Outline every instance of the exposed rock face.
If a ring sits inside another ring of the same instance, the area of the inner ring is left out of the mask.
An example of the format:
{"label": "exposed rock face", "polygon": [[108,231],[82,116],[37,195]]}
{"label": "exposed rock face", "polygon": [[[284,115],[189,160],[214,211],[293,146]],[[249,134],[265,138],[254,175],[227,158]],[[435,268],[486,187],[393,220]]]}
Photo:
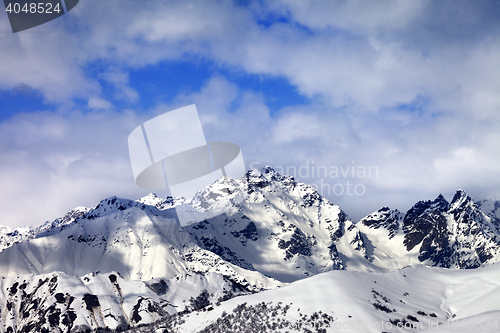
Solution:
{"label": "exposed rock face", "polygon": [[397,210],[392,210],[388,207],[384,207],[362,219],[362,223],[367,226],[377,229],[380,228],[386,228],[389,232],[389,239],[392,239],[400,229],[403,219],[405,215]]}
{"label": "exposed rock face", "polygon": [[[152,322],[169,314],[196,311],[237,296],[280,287],[290,282],[332,270],[387,271],[418,263],[447,268],[474,268],[500,261],[500,202],[486,201],[480,203],[485,212],[464,192],[459,190],[450,203],[441,195],[432,201],[419,201],[406,214],[384,207],[364,218],[356,224],[337,206],[324,198],[312,187],[277,173],[270,167],[264,167],[261,171],[251,170],[239,181],[224,177],[200,191],[190,200],[171,197],[163,199],[151,194],[136,201],[113,197],[102,200],[94,209],[76,208],[61,218],[40,227],[15,230],[0,229],[0,290],[0,332],[83,331],[100,327],[122,329]],[[179,213],[206,217],[202,222],[181,227],[176,219]]]}
{"label": "exposed rock face", "polygon": [[418,248],[418,260],[429,265],[450,268],[474,268],[498,261],[500,253],[500,236],[493,219],[481,211],[476,203],[462,190],[458,190],[450,203],[440,194],[434,201],[421,201],[417,203],[404,215],[396,211],[392,211],[388,208],[383,208],[377,212],[369,215],[360,221],[363,225],[376,229],[381,227],[386,229],[389,233],[389,239],[399,233],[403,235],[403,244],[408,252]]}
{"label": "exposed rock face", "polygon": [[408,251],[409,251],[418,244],[420,244],[425,237],[433,230],[433,225],[441,223],[437,221],[444,211],[445,212],[448,208],[448,203],[442,195],[440,195],[433,201],[421,201],[415,204],[406,214],[403,221],[403,229],[406,235],[405,240],[405,245]]}
{"label": "exposed rock face", "polygon": [[292,177],[282,176],[269,167],[265,167],[260,171],[249,171],[243,179],[236,181],[229,179],[222,179],[199,192],[189,203],[193,207],[214,211],[224,212],[205,221],[183,228],[197,240],[199,245],[207,250],[214,251],[228,261],[243,268],[253,269],[280,280],[288,282],[329,270],[346,268],[340,255],[351,256],[354,252],[360,258],[365,260],[366,250],[359,232],[341,209],[324,198],[313,188],[307,185],[295,182]]}
{"label": "exposed rock face", "polygon": [[219,275],[214,273],[181,275],[169,280],[159,278],[146,282],[125,280],[116,272],[104,274],[90,274],[80,277],[72,276],[59,272],[49,274],[27,275],[2,279],[0,283],[0,290],[4,296],[1,300],[2,318],[0,325],[0,332],[85,332],[92,329],[108,327],[119,331],[139,325],[153,322],[166,316],[180,312],[187,313],[201,308],[194,308],[176,295],[181,289],[186,298],[197,299],[202,295],[206,304],[213,304],[225,298],[248,294],[248,292]]}
{"label": "exposed rock face", "polygon": [[[200,304],[213,304],[242,294],[280,287],[285,283],[330,270],[346,268],[340,256],[344,252],[346,257],[356,253],[364,261],[365,250],[359,232],[339,207],[324,199],[311,186],[296,183],[292,178],[279,175],[270,168],[265,168],[262,172],[250,171],[241,180],[223,178],[201,191],[191,200],[168,198],[164,200],[151,194],[137,201],[113,197],[102,200],[94,209],[80,208],[69,213],[64,217],[27,233],[19,232],[17,243],[5,243],[5,249],[0,254],[0,274],[6,278],[1,283],[5,297],[0,296],[0,307],[2,314],[1,331],[47,332],[58,329],[65,332],[107,327],[119,329],[151,322],[170,313],[193,310],[191,304],[199,311]],[[181,206],[207,212],[214,212],[213,217],[196,224],[182,227],[175,221],[176,213],[174,208]],[[179,298],[179,288],[184,296]]]}

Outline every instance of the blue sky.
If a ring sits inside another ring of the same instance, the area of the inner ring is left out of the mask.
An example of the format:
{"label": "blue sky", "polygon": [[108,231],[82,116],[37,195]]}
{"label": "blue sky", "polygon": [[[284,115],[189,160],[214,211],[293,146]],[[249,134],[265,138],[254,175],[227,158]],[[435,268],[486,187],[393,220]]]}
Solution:
{"label": "blue sky", "polygon": [[[5,11],[0,14],[0,203],[0,224],[12,226],[37,225],[60,216],[75,206],[94,206],[103,198],[114,195],[136,199],[150,192],[135,186],[128,157],[127,136],[139,123],[163,113],[195,102],[208,140],[235,142],[241,146],[247,167],[268,164],[296,173],[297,179],[320,187],[321,192],[356,220],[385,205],[405,211],[418,200],[432,199],[442,192],[449,200],[459,187],[477,199],[499,197],[500,179],[500,4],[495,1],[377,1],[362,4],[354,1],[182,1],[82,0],[71,12],[49,23],[12,35]],[[320,166],[330,170],[376,168],[376,176],[312,177],[312,168]],[[304,177],[297,171],[308,166],[310,172]],[[357,184],[358,194],[352,192]]]}

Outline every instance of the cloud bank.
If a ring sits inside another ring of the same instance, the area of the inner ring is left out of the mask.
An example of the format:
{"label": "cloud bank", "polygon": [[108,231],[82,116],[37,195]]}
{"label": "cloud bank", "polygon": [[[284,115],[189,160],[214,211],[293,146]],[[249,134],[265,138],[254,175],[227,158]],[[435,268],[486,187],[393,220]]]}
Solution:
{"label": "cloud bank", "polygon": [[[305,165],[343,168],[376,166],[377,177],[324,177],[324,194],[356,220],[385,204],[404,211],[417,200],[430,199],[442,193],[450,198],[455,189],[462,188],[475,198],[500,197],[500,130],[500,7],[496,1],[432,2],[384,1],[366,6],[356,2],[336,1],[313,2],[279,1],[267,4],[240,4],[228,1],[179,2],[89,1],[81,2],[70,14],[31,31],[15,34],[0,33],[0,90],[9,91],[25,86],[40,93],[44,102],[56,110],[19,114],[0,122],[0,225],[37,225],[79,205],[93,206],[102,198],[113,195],[136,198],[148,193],[134,185],[127,149],[127,135],[140,123],[161,113],[192,103],[196,104],[209,141],[237,142],[242,148],[247,165],[267,164],[298,169]],[[144,107],[146,91],[131,78],[131,72],[154,65],[162,76],[161,65],[180,61],[197,64],[210,72],[199,89],[177,93],[174,98],[157,102],[151,107]],[[272,92],[260,92],[234,80],[232,75],[257,77],[264,81],[276,78],[285,79],[307,102],[271,109]],[[331,191],[336,184],[345,184],[363,184],[364,195],[337,195]],[[299,180],[321,186],[321,178],[295,174]],[[6,20],[0,20],[0,30],[9,31]]]}

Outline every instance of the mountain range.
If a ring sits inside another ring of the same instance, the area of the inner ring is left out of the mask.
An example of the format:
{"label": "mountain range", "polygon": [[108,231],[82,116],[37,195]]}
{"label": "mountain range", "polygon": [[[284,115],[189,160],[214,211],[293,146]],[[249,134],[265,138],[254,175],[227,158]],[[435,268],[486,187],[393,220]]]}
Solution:
{"label": "mountain range", "polygon": [[[488,299],[500,291],[499,273],[500,247],[500,202],[496,200],[475,201],[459,189],[449,203],[441,194],[436,199],[418,202],[405,213],[385,206],[355,223],[336,205],[324,198],[312,187],[280,174],[269,166],[258,170],[250,170],[239,180],[223,177],[200,191],[192,198],[159,198],[154,193],[135,201],[114,197],[102,200],[95,208],[78,207],[60,218],[36,228],[11,229],[0,226],[0,307],[2,332],[82,332],[107,328],[120,331],[237,331],[224,326],[238,327],[243,312],[271,314],[269,320],[255,328],[255,332],[282,331],[331,330],[342,320],[380,319],[387,322],[417,324],[420,317],[432,318],[445,331],[444,323],[473,316],[467,312],[456,315],[464,304],[452,298],[464,291],[457,286],[482,277],[489,282],[477,295]],[[500,305],[492,301],[473,315],[499,314]],[[204,217],[203,221],[180,227],[178,215]],[[340,296],[345,308],[325,300]],[[438,287],[425,291],[426,281],[434,281]],[[306,297],[313,297],[317,307],[307,305]],[[203,325],[195,316],[204,315]],[[402,297],[408,290],[414,296]],[[286,312],[294,310],[294,315],[287,317]],[[316,290],[307,296],[306,290]],[[431,329],[432,319],[426,327]]]}

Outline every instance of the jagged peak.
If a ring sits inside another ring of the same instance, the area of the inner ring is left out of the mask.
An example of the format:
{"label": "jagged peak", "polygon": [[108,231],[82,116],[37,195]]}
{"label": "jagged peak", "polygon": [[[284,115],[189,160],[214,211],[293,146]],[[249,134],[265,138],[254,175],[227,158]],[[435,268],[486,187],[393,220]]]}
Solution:
{"label": "jagged peak", "polygon": [[153,206],[161,210],[173,207],[181,204],[185,202],[185,199],[181,197],[177,198],[173,198],[172,196],[168,196],[164,198],[159,197],[156,193],[149,193],[149,194],[135,201],[145,205]]}
{"label": "jagged peak", "polygon": [[443,201],[447,202],[448,204],[448,202],[443,195],[444,194],[439,194],[438,196],[434,201],[434,202]]}
{"label": "jagged peak", "polygon": [[463,205],[464,204],[470,203],[473,202],[472,198],[466,194],[466,192],[461,189],[458,189],[455,194],[450,204],[450,206],[452,209]]}
{"label": "jagged peak", "polygon": [[92,208],[85,207],[81,206],[77,206],[79,207],[74,208],[69,211],[63,216],[58,218],[53,221],[47,221],[38,227],[38,232],[40,232],[59,226],[70,223],[75,220],[79,218],[92,210]]}
{"label": "jagged peak", "polygon": [[449,208],[449,204],[442,194],[439,194],[437,198],[434,200],[419,201],[409,209],[406,213],[404,217],[404,226],[407,228],[412,225],[415,220],[416,219],[423,214],[430,211],[435,211],[435,210],[443,212],[447,211]]}
{"label": "jagged peak", "polygon": [[112,206],[116,206],[119,204],[132,205],[130,204],[134,201],[133,200],[122,198],[120,198],[116,196],[111,196],[100,201],[99,204],[93,209],[97,209],[101,207]]}
{"label": "jagged peak", "polygon": [[364,223],[364,221],[373,219],[390,218],[402,219],[405,215],[397,209],[392,209],[388,206],[384,206],[379,209],[378,210],[371,213],[360,219],[359,222]]}
{"label": "jagged peak", "polygon": [[433,201],[432,202],[430,208],[433,209],[437,209],[443,211],[445,211],[449,209],[449,203],[442,194],[439,194],[437,198]]}
{"label": "jagged peak", "polygon": [[280,183],[287,187],[296,185],[294,177],[285,175],[283,175],[275,170],[272,166],[264,165],[258,169],[252,169],[247,172],[245,177],[248,183],[262,188],[267,187],[271,183]]}
{"label": "jagged peak", "polygon": [[133,206],[137,206],[138,202],[130,199],[120,198],[116,196],[112,196],[107,198],[100,201],[98,205],[87,213],[81,216],[82,218],[91,219],[109,214],[118,210],[124,210]]}
{"label": "jagged peak", "polygon": [[[161,198],[155,193],[149,193],[149,194],[136,200],[138,202],[146,204],[156,204],[156,203],[165,201],[166,199]],[[168,196],[167,199],[169,198]]]}
{"label": "jagged peak", "polygon": [[[218,205],[221,201],[226,201],[233,200],[233,202],[239,202],[241,199],[241,189],[243,183],[239,180],[234,179],[229,177],[221,177],[213,183],[200,190],[195,194],[191,200],[186,202],[193,207],[196,207],[204,209],[215,208],[214,205]],[[235,197],[240,197],[238,200],[234,201]]]}
{"label": "jagged peak", "polygon": [[261,170],[256,169],[252,169],[247,172],[245,176],[247,182],[250,186],[260,188],[264,188],[269,186],[269,179],[265,176]]}
{"label": "jagged peak", "polygon": [[207,186],[206,188],[210,188],[217,189],[231,187],[238,187],[240,183],[241,182],[237,179],[232,178],[223,176],[218,179],[213,183]]}
{"label": "jagged peak", "polygon": [[261,171],[263,174],[270,175],[276,175],[278,174],[274,168],[272,166],[268,165],[264,165],[263,167],[262,165]]}
{"label": "jagged peak", "polygon": [[159,198],[157,194],[152,192],[153,193],[150,193],[138,200],[144,199],[151,198]]}
{"label": "jagged peak", "polygon": [[452,202],[455,201],[456,198],[461,198],[467,196],[466,192],[464,190],[460,189],[458,189],[455,194],[453,199]]}

